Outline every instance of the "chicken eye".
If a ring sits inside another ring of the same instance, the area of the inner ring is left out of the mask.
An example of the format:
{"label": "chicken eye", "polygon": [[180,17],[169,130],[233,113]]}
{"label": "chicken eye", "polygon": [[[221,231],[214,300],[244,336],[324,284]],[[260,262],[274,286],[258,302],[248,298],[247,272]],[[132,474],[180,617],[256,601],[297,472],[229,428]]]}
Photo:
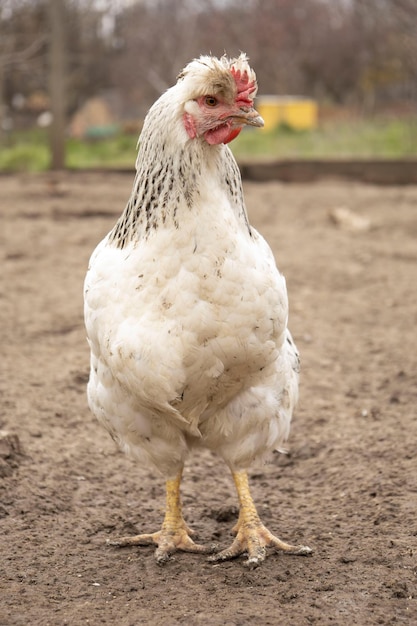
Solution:
{"label": "chicken eye", "polygon": [[211,96],[207,96],[205,99],[205,104],[210,107],[215,107],[218,103],[217,99],[215,97]]}

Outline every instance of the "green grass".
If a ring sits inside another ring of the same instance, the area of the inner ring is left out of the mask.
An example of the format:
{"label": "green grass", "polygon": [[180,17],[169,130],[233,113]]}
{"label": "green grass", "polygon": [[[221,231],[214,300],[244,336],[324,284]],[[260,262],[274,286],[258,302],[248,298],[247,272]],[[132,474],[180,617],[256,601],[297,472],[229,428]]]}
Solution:
{"label": "green grass", "polygon": [[[351,158],[402,158],[417,157],[417,118],[396,119],[392,118],[377,118],[373,120],[353,119],[349,121],[323,123],[317,130],[298,132],[285,128],[279,128],[271,132],[266,132],[253,129],[245,129],[231,145],[234,153],[238,159],[284,159]],[[68,138],[66,163],[69,168],[78,169],[99,167],[120,168],[133,168],[135,164],[137,136],[118,134],[110,138],[85,141]],[[49,167],[50,160],[47,133],[39,129],[31,131],[15,133],[8,137],[7,143],[0,146],[0,171],[43,171]]]}
{"label": "green grass", "polygon": [[279,128],[271,132],[248,129],[240,134],[233,144],[233,151],[238,159],[261,158],[277,158],[281,159],[292,158],[314,159],[321,158],[391,158],[395,159],[417,157],[417,118],[409,120],[379,119],[374,121],[368,120],[358,120],[347,122],[334,122],[321,125],[318,129],[310,131],[296,131],[286,128]]}
{"label": "green grass", "polygon": [[42,171],[48,168],[50,160],[47,136],[43,131],[35,130],[34,131],[14,133],[6,139],[8,140],[0,145],[0,171]]}
{"label": "green grass", "polygon": [[[66,164],[68,168],[79,169],[102,167],[135,167],[137,136],[120,134],[110,138],[89,140],[68,139],[66,145]],[[26,132],[16,132],[9,137],[6,145],[0,146],[0,171],[42,171],[48,169],[50,162],[50,157],[48,143],[48,135],[46,131],[37,129]]]}
{"label": "green grass", "polygon": [[72,139],[68,140],[67,145],[67,164],[68,168],[81,169],[95,167],[114,167],[119,168],[134,167],[137,151],[136,149],[138,137],[130,135],[119,134],[107,139],[90,141],[83,141]]}

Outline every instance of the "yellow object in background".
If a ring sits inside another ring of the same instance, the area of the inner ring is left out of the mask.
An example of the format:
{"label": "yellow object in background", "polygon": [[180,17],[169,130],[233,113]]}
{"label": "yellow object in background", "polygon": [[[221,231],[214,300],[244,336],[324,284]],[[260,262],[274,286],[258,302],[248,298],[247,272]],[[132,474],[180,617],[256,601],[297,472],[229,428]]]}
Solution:
{"label": "yellow object in background", "polygon": [[318,112],[317,104],[314,100],[301,97],[291,96],[281,96],[267,95],[257,97],[256,102],[256,109],[264,120],[265,124],[263,130],[269,131],[274,129],[283,124],[297,130],[305,130],[317,128]]}

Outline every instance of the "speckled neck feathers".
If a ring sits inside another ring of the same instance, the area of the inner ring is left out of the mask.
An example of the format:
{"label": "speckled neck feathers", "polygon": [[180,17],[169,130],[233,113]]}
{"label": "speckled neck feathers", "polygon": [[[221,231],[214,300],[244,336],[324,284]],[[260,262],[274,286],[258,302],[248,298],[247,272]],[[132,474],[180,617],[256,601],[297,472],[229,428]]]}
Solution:
{"label": "speckled neck feathers", "polygon": [[156,102],[148,113],[140,139],[140,145],[136,165],[136,175],[131,195],[124,211],[109,235],[108,243],[121,248],[147,238],[160,227],[166,225],[180,230],[182,220],[192,217],[195,204],[201,200],[201,189],[207,187],[207,181],[212,181],[216,188],[222,188],[228,197],[231,206],[242,221],[243,226],[249,229],[244,202],[239,169],[229,148],[225,145],[209,146],[202,139],[191,140],[187,137],[182,124],[182,112],[179,106],[174,110],[168,98],[172,88]]}

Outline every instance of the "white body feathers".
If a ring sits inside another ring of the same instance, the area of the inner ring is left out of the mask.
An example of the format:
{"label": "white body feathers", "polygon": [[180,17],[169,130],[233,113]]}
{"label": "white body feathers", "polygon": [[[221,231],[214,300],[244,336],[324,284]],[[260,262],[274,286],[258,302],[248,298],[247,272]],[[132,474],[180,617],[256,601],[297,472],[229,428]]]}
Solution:
{"label": "white body feathers", "polygon": [[176,475],[191,448],[204,446],[220,454],[232,470],[243,469],[281,445],[287,436],[298,391],[298,356],[287,327],[288,306],[285,281],[276,268],[273,255],[263,238],[248,224],[238,169],[228,146],[209,146],[202,140],[190,140],[181,122],[184,85],[179,83],[160,98],[149,113],[142,133],[135,183],[129,203],[118,223],[92,254],[85,284],[85,320],[91,352],[91,372],[88,390],[89,407],[122,447],[136,458],[159,469],[168,478]]}

